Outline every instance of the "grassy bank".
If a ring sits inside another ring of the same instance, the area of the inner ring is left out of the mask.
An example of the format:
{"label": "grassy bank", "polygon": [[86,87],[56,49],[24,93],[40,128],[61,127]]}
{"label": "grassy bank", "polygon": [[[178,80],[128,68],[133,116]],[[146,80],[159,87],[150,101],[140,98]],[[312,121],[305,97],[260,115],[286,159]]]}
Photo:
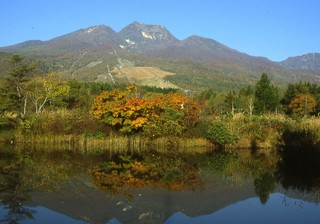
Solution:
{"label": "grassy bank", "polygon": [[[13,144],[21,146],[28,145],[36,149],[57,150],[72,150],[84,152],[97,152],[108,151],[112,153],[132,151],[157,150],[172,151],[176,152],[181,151],[187,151],[191,152],[212,150],[219,147],[214,138],[226,138],[231,136],[235,137],[232,142],[225,142],[224,149],[229,149],[246,148],[250,149],[273,148],[281,144],[284,132],[288,133],[306,133],[312,137],[312,141],[316,144],[320,142],[320,117],[307,117],[298,119],[294,119],[281,114],[267,114],[259,116],[246,116],[241,113],[236,114],[233,116],[219,116],[201,121],[194,127],[188,130],[180,136],[171,136],[169,135],[155,138],[151,138],[144,135],[143,132],[129,135],[119,133],[101,122],[93,119],[85,112],[78,110],[61,110],[54,112],[44,112],[36,116],[19,121],[14,129],[10,130],[2,130],[0,133],[0,142],[7,144]],[[217,130],[213,138],[208,138],[207,133],[208,128],[214,123],[218,123],[222,128]],[[220,129],[224,131],[219,133]]]}
{"label": "grassy bank", "polygon": [[[274,148],[283,142],[284,133],[306,133],[316,145],[320,143],[320,117],[314,117],[294,118],[286,116],[282,114],[267,114],[256,116],[246,116],[242,113],[238,113],[233,116],[220,116],[211,121],[214,125],[218,123],[222,127],[220,133],[214,133],[213,137],[219,138],[225,141],[225,148],[248,148],[252,149],[267,148]],[[230,140],[231,136],[234,138]]]}

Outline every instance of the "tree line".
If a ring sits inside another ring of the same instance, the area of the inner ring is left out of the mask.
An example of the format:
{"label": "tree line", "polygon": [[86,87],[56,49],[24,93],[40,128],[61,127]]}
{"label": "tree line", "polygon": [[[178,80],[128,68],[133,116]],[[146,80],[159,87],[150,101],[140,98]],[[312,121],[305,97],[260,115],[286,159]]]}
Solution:
{"label": "tree line", "polygon": [[163,89],[152,87],[145,87],[133,85],[98,83],[82,83],[75,80],[63,80],[54,73],[40,74],[35,63],[26,63],[23,57],[14,54],[11,59],[12,68],[5,79],[1,80],[0,109],[0,128],[14,127],[20,121],[39,114],[44,110],[56,111],[62,108],[69,110],[81,109],[94,118],[101,121],[114,130],[124,133],[134,133],[141,132],[150,136],[173,135],[179,135],[189,128],[196,126],[199,120],[220,115],[233,115],[237,113],[241,113],[249,117],[269,113],[281,113],[295,117],[318,115],[320,108],[320,87],[314,83],[302,82],[288,85],[286,90],[282,93],[274,86],[266,73],[262,74],[255,86],[249,86],[238,91],[231,91],[227,93],[216,92],[211,89],[205,91],[192,93],[174,89]]}

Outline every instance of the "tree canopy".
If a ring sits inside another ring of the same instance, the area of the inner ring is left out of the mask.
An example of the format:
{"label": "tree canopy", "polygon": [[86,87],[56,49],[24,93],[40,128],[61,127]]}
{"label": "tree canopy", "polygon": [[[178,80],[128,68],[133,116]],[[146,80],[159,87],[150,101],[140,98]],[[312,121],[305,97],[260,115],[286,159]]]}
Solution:
{"label": "tree canopy", "polygon": [[105,91],[98,95],[94,101],[91,111],[92,115],[97,118],[110,125],[121,132],[126,133],[130,133],[142,131],[151,136],[156,136],[165,134],[176,135],[181,134],[182,130],[189,126],[194,125],[198,117],[199,107],[197,103],[182,93],[171,93],[165,94],[151,93],[147,94],[143,97],[137,95],[137,89],[135,85],[131,84],[125,90],[113,89],[109,91]]}
{"label": "tree canopy", "polygon": [[272,84],[267,74],[263,72],[260,79],[257,83],[255,87],[255,95],[254,106],[256,113],[260,113],[271,112],[276,110],[280,102],[279,97],[278,89]]}
{"label": "tree canopy", "polygon": [[54,102],[60,97],[67,96],[69,92],[70,88],[68,84],[60,79],[57,75],[53,73],[49,73],[49,74],[42,76],[37,76],[27,82],[25,90],[26,92],[26,97],[30,98],[33,104],[36,113],[40,113],[42,109],[49,101]]}

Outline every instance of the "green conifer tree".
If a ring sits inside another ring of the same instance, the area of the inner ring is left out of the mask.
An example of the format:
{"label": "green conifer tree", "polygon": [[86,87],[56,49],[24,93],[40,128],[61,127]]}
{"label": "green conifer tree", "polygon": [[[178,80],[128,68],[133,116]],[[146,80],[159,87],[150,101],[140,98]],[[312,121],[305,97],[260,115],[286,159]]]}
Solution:
{"label": "green conifer tree", "polygon": [[255,112],[259,114],[269,112],[276,111],[278,107],[279,103],[279,96],[278,89],[274,86],[272,85],[270,80],[267,74],[263,72],[260,79],[257,83],[255,87],[255,97],[254,104]]}

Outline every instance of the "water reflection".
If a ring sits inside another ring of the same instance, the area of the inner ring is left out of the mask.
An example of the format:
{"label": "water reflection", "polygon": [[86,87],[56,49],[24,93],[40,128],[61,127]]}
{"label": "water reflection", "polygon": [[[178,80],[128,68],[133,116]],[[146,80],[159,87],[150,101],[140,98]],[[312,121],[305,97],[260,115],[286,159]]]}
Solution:
{"label": "water reflection", "polygon": [[1,212],[0,221],[10,223],[18,223],[34,219],[38,210],[26,205],[32,203],[32,194],[36,191],[40,190],[48,192],[53,191],[60,188],[61,184],[65,181],[69,179],[72,174],[77,172],[81,166],[77,165],[82,161],[74,156],[77,154],[70,152],[37,152],[33,150],[23,149],[14,149],[10,147],[5,147],[0,149],[0,200]]}
{"label": "water reflection", "polygon": [[282,159],[279,163],[278,171],[279,173],[279,180],[283,187],[287,189],[292,188],[297,189],[301,191],[318,191],[320,186],[320,145],[316,142],[315,142],[313,134],[305,131],[290,131],[288,130],[283,133],[283,144],[279,148],[279,153]]}
{"label": "water reflection", "polygon": [[196,187],[202,185],[198,174],[200,169],[195,165],[181,156],[175,157],[169,154],[158,154],[154,152],[154,153],[139,155],[114,155],[111,160],[101,165],[93,167],[91,170],[94,184],[101,190],[112,193],[124,193],[129,198],[133,197],[128,193],[130,189],[134,189],[146,187],[159,187],[167,189],[171,191],[180,191],[188,188],[195,190]]}
{"label": "water reflection", "polygon": [[315,224],[319,223],[320,218],[319,207],[317,204],[303,201],[299,199],[290,198],[280,193],[275,193],[270,195],[268,202],[263,205],[259,203],[259,199],[255,198],[251,198],[234,204],[213,213],[195,217],[191,217],[181,211],[174,214],[165,221],[165,224],[183,223],[186,224],[221,223],[257,223],[261,224],[278,223],[289,223],[293,224],[295,223],[300,224],[302,223]]}
{"label": "water reflection", "polygon": [[[0,214],[2,222],[13,223],[18,223],[26,221],[37,223],[41,214],[45,214],[44,208],[57,212],[50,214],[57,219],[63,214],[71,218],[68,223],[76,223],[80,219],[88,223],[176,223],[176,219],[184,223],[197,223],[219,222],[224,219],[234,218],[248,211],[252,212],[245,217],[254,220],[253,214],[269,215],[275,218],[277,213],[273,206],[288,216],[295,210],[296,203],[302,206],[303,210],[307,209],[308,216],[320,218],[311,211],[320,208],[312,202],[320,202],[319,179],[319,172],[311,172],[310,166],[305,171],[302,164],[297,165],[293,161],[305,155],[306,151],[283,145],[279,152],[282,157],[279,157],[276,150],[258,150],[253,153],[248,150],[225,151],[206,154],[166,154],[141,152],[137,154],[116,155],[98,154],[86,155],[74,152],[44,151],[40,152],[24,149],[0,149]],[[310,163],[314,169],[318,171],[319,160]],[[310,172],[305,178],[302,174],[306,171]],[[307,160],[311,159],[316,155],[312,154]],[[286,211],[288,205],[292,210]],[[301,174],[297,175],[298,170]]]}
{"label": "water reflection", "polygon": [[[15,154],[6,151],[2,152],[1,150],[0,155],[1,160],[0,179],[0,190],[1,204],[3,205],[3,209],[7,210],[7,212],[0,220],[1,222],[14,223],[18,223],[23,220],[32,219],[34,214],[36,211],[23,206],[23,202],[30,200],[29,190],[23,187],[23,176],[24,164],[21,162],[19,157]],[[11,163],[8,161],[16,161],[15,163]]]}

